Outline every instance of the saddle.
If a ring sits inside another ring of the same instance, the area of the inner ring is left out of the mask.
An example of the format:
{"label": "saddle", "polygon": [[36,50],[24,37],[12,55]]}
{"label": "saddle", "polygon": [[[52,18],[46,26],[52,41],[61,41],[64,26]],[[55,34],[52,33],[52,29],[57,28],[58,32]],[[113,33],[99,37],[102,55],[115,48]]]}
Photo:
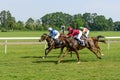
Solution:
{"label": "saddle", "polygon": [[82,46],[82,41],[79,41],[76,37],[75,40],[77,40],[77,43]]}
{"label": "saddle", "polygon": [[60,42],[57,41],[59,40],[54,39],[55,47],[58,48],[61,46]]}

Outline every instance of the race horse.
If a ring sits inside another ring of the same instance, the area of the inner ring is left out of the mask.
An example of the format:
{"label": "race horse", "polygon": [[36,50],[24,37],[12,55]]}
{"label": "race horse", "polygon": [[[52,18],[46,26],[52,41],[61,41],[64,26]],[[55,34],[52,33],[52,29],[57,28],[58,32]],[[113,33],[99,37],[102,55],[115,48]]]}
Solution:
{"label": "race horse", "polygon": [[56,45],[54,39],[50,36],[45,33],[42,35],[41,36],[39,40],[39,42],[46,40],[47,42],[48,47],[45,49],[45,56],[44,57],[46,58],[49,52],[53,49],[61,48],[61,51],[58,57],[60,57],[63,52],[64,47],[66,46],[65,41],[61,41],[62,44],[58,45]]}
{"label": "race horse", "polygon": [[[83,34],[81,38],[84,40],[85,40],[85,46],[81,46],[79,42],[77,42],[79,41],[72,37],[67,37],[61,34],[58,40],[60,41],[64,41],[66,44],[66,50],[63,56],[62,55],[58,61],[59,64],[67,54],[69,51],[74,51],[76,54],[78,61],[78,65],[80,62],[80,60],[78,50],[80,50],[86,48],[93,52],[96,56],[97,58],[101,59],[102,54],[101,51],[100,46],[99,48],[98,42],[101,42],[106,43],[105,39],[101,40],[99,39],[101,38],[105,38],[103,36],[91,37],[86,38]],[[98,54],[99,52],[99,56]]]}

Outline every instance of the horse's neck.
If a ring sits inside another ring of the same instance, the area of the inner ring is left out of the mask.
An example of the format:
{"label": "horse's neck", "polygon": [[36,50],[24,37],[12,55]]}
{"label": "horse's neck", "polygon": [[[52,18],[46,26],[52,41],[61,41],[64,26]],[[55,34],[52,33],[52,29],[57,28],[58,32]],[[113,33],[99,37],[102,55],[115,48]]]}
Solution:
{"label": "horse's neck", "polygon": [[53,40],[51,37],[48,37],[46,40],[48,44],[52,44]]}

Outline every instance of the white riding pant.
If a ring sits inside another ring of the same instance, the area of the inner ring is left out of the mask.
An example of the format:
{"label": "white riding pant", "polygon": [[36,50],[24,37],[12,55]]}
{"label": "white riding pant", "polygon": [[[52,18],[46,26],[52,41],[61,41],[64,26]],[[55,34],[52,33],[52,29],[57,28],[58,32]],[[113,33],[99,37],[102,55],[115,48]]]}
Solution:
{"label": "white riding pant", "polygon": [[87,33],[86,31],[84,35],[87,37],[88,37],[89,31],[88,29]]}
{"label": "white riding pant", "polygon": [[60,33],[57,33],[55,37],[54,35],[54,39],[58,39],[60,35]]}
{"label": "white riding pant", "polygon": [[79,31],[79,34],[74,36],[74,38],[76,38],[80,41],[82,40],[80,39],[82,35],[82,31]]}

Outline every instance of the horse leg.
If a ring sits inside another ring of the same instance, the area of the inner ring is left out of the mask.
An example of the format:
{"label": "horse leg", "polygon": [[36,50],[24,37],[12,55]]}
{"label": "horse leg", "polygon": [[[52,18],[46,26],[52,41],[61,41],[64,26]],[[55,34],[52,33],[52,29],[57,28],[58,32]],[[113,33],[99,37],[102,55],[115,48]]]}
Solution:
{"label": "horse leg", "polygon": [[61,57],[60,58],[58,61],[59,64],[67,54],[69,50],[67,48],[63,56]]}
{"label": "horse leg", "polygon": [[46,52],[47,54],[47,50],[50,48],[47,48],[44,50],[44,54],[43,59],[47,57]]}
{"label": "horse leg", "polygon": [[102,56],[104,56],[103,52],[102,54],[100,47],[98,50],[98,53]]}
{"label": "horse leg", "polygon": [[59,55],[58,58],[61,57],[61,56],[63,52],[64,47],[62,47]]}
{"label": "horse leg", "polygon": [[72,57],[72,51],[70,51],[70,57]]}
{"label": "horse leg", "polygon": [[80,62],[79,54],[77,48],[75,51],[78,61],[77,64],[81,63]]}
{"label": "horse leg", "polygon": [[98,52],[99,52],[101,56],[105,56],[104,55],[101,51],[100,47],[98,45]]}
{"label": "horse leg", "polygon": [[101,56],[98,56],[97,51],[97,49],[96,48],[92,49],[94,48],[88,48],[89,50],[93,52],[96,56],[97,58],[101,59]]}
{"label": "horse leg", "polygon": [[[46,48],[45,51],[45,56],[44,57],[46,58],[48,54],[52,49],[53,48]],[[47,52],[47,50],[48,50],[48,51]]]}
{"label": "horse leg", "polygon": [[99,52],[101,56],[102,54],[102,56],[105,55],[101,53],[101,50],[98,44],[98,42],[94,42],[95,46],[98,50],[98,54]]}

